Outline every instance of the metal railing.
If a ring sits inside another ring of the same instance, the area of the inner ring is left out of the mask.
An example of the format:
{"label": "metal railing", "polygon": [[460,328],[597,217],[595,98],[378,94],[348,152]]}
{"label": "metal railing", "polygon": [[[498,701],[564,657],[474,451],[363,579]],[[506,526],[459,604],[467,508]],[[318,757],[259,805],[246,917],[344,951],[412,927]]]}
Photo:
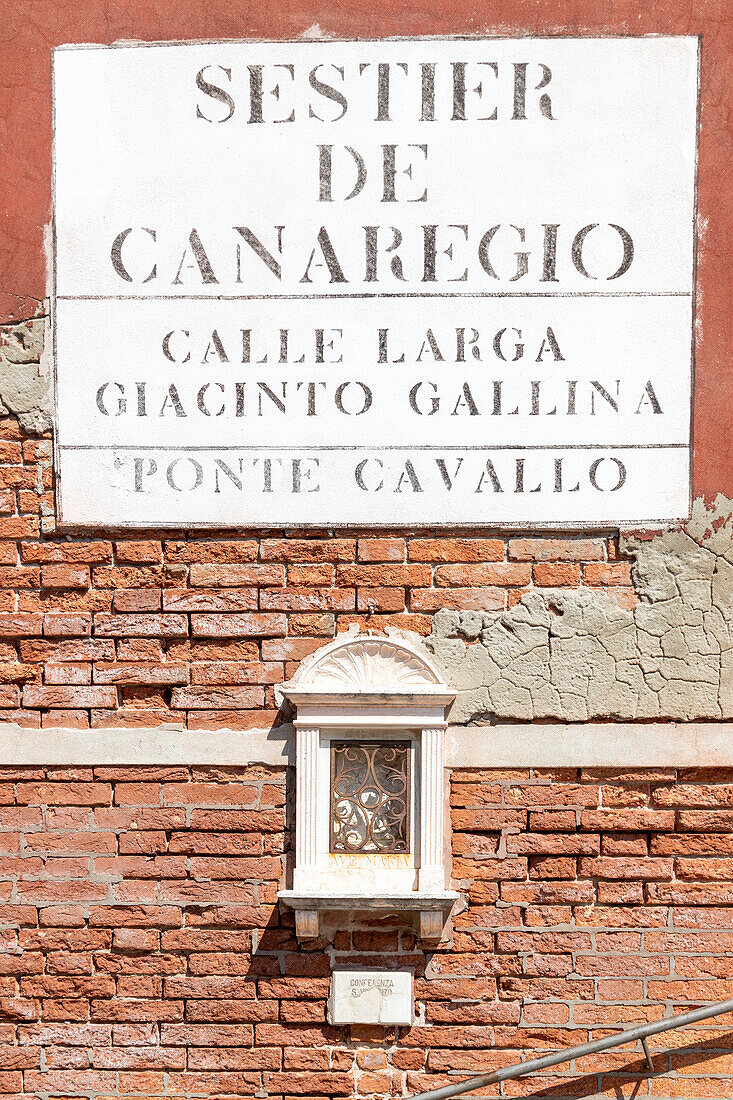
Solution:
{"label": "metal railing", "polygon": [[456,1083],[411,1096],[408,1100],[441,1100],[493,1084],[513,1079],[588,1055],[640,1040],[649,1069],[655,1070],[646,1042],[648,1037],[733,1011],[733,998],[687,1012],[659,1022],[641,1025],[610,1036],[487,1073],[471,1077]]}

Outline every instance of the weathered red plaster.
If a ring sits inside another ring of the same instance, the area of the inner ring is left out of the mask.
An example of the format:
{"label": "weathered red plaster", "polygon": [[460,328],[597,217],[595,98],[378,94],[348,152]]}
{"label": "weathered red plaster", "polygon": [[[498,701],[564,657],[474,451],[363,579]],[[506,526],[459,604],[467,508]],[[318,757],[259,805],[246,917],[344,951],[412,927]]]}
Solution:
{"label": "weathered red plaster", "polygon": [[455,0],[357,0],[348,4],[338,0],[275,0],[267,4],[218,0],[84,0],[2,0],[2,53],[0,79],[0,321],[30,317],[38,311],[46,291],[43,227],[50,219],[50,47],[65,42],[112,42],[119,39],[163,40],[203,38],[297,37],[315,24],[330,36],[372,36],[467,33],[551,34],[666,33],[703,35],[699,208],[700,222],[698,326],[695,415],[695,495],[733,494],[733,434],[729,425],[733,402],[733,374],[727,358],[731,339],[731,260],[733,253],[733,130],[729,95],[733,82],[733,8],[727,0],[619,0],[612,5],[603,0],[548,0],[541,4],[520,0],[481,0],[470,7]]}

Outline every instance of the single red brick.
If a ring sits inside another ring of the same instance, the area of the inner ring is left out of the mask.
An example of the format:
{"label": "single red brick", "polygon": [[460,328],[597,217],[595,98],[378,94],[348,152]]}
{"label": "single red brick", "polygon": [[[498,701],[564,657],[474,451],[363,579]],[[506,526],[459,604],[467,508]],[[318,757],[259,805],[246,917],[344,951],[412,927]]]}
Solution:
{"label": "single red brick", "polygon": [[118,563],[156,564],[162,561],[162,543],[153,541],[121,541],[115,543],[115,556]]}
{"label": "single red brick", "polygon": [[340,584],[385,587],[412,586],[424,587],[431,584],[431,567],[427,564],[387,564],[373,565],[338,565],[337,570],[337,579]]}
{"label": "single red brick", "polygon": [[119,997],[114,1000],[93,1000],[91,1006],[92,1020],[131,1021],[175,1021],[183,1019],[183,1001],[163,1001],[156,999],[124,1000]]}
{"label": "single red brick", "polygon": [[454,855],[473,856],[481,856],[496,855],[499,847],[499,837],[490,835],[465,833],[453,833],[452,848]]}
{"label": "single red brick", "polygon": [[182,614],[142,614],[112,615],[105,612],[94,616],[94,634],[103,637],[147,636],[166,637],[186,636],[188,632],[188,618]]}
{"label": "single red brick", "polygon": [[[560,882],[550,881],[545,883],[505,882],[501,884],[501,900],[518,904],[533,905],[575,905],[592,904],[594,897],[593,883],[589,881],[575,882]],[[478,884],[472,892],[479,898],[479,887],[484,884]],[[489,901],[491,895],[487,895],[485,901]]]}
{"label": "single red brick", "polygon": [[534,583],[539,586],[574,587],[580,585],[581,575],[581,565],[564,562],[551,562],[540,564],[534,564],[532,570]]}
{"label": "single red brick", "polygon": [[40,571],[37,567],[29,566],[6,566],[0,565],[0,589],[31,589],[40,587]]}
{"label": "single red brick", "polygon": [[421,589],[413,589],[410,593],[410,610],[435,612],[443,608],[486,610],[503,610],[505,595],[504,590],[494,587],[481,588]]}
{"label": "single red brick", "polygon": [[183,612],[235,612],[256,610],[258,606],[258,588],[230,588],[222,590],[190,589],[175,589],[162,591],[162,605],[164,611]]}
{"label": "single red brick", "polygon": [[597,885],[599,903],[603,905],[644,905],[644,888],[641,882],[620,882],[616,881],[606,882],[600,881]]}
{"label": "single red brick", "polygon": [[410,541],[408,545],[408,559],[412,561],[433,562],[498,562],[504,559],[505,546],[503,540],[487,538],[418,538]]}
{"label": "single red brick", "polygon": [[50,471],[42,470],[42,481],[48,491],[40,492],[36,489],[32,490],[19,489],[17,496],[18,505],[17,510],[20,515],[41,515],[41,526],[45,533],[50,533],[47,526],[53,522],[52,517],[54,513],[55,497],[49,484]]}
{"label": "single red brick", "polygon": [[287,620],[289,634],[294,636],[307,635],[320,635],[324,637],[332,637],[336,631],[336,623],[335,616],[329,613],[319,614],[292,613]]}
{"label": "single red brick", "polygon": [[510,559],[521,561],[545,562],[560,561],[568,562],[579,561],[602,561],[604,557],[604,540],[584,538],[516,538],[510,540],[508,546],[508,555]]}
{"label": "single red brick", "polygon": [[550,785],[539,784],[513,785],[506,790],[505,799],[508,804],[533,806],[548,805],[557,807],[572,805],[579,807],[588,807],[598,805],[599,793],[598,787],[586,786],[569,782],[557,782]]}
{"label": "single red brick", "polygon": [[49,906],[40,910],[38,923],[43,927],[60,928],[84,928],[86,923],[84,915],[84,910],[81,906],[71,905],[66,906]]}
{"label": "single red brick", "polygon": [[311,638],[302,637],[298,638],[276,639],[262,639],[262,661],[299,661],[323,645],[323,638]]}
{"label": "single red brick", "polygon": [[358,543],[358,550],[357,557],[360,562],[401,562],[405,561],[406,544],[404,538],[383,538],[359,538]]}
{"label": "single red brick", "polygon": [[248,587],[285,586],[285,569],[283,565],[273,564],[247,564],[230,562],[219,564],[191,564],[189,572],[191,586],[199,587]]}
{"label": "single red brick", "polygon": [[40,671],[37,666],[30,664],[25,664],[14,661],[8,661],[6,662],[0,662],[0,684],[5,683],[25,683],[40,679],[38,674]]}
{"label": "single red brick", "polygon": [[210,686],[205,687],[191,686],[183,688],[175,688],[172,693],[171,706],[178,709],[249,709],[262,706],[264,702],[262,687],[232,687],[222,686],[218,687]]}
{"label": "single red brick", "polygon": [[[609,856],[639,856],[644,857],[648,855],[648,843],[646,834],[626,833],[619,833],[603,836],[602,854]],[[664,852],[652,851],[651,855],[677,854],[674,852]]]}
{"label": "single red brick", "polygon": [[[262,880],[279,881],[282,874],[282,859],[273,857],[259,857],[253,858],[228,856],[224,857],[192,856],[189,861],[191,878],[218,880],[232,879],[244,881],[251,880],[258,881]],[[264,993],[262,983],[260,983],[260,996]]]}
{"label": "single red brick", "polygon": [[22,446],[22,452],[24,461],[28,462],[51,461],[53,454],[53,447],[51,439],[28,439],[23,441]]}
{"label": "single red brick", "polygon": [[490,585],[523,586],[529,584],[531,579],[531,566],[508,562],[500,562],[495,564],[487,563],[438,566],[435,570],[435,586],[440,587],[452,587]]}
{"label": "single red brick", "polygon": [[529,832],[542,831],[554,832],[563,830],[571,832],[575,831],[576,815],[574,810],[544,810],[534,811],[530,810],[529,817]]}
{"label": "single red brick", "polygon": [[26,728],[40,728],[41,724],[40,715],[38,712],[27,711],[22,709],[0,709],[0,722],[17,725]]}
{"label": "single red brick", "polygon": [[54,637],[73,636],[71,637],[90,635],[92,618],[90,614],[86,613],[75,614],[49,613],[44,616],[44,622],[43,631],[46,636]]}
{"label": "single red brick", "polygon": [[254,1030],[252,1024],[230,1024],[218,1023],[213,1025],[188,1023],[184,1024],[173,1024],[163,1023],[160,1028],[161,1042],[166,1046],[180,1046],[192,1048],[200,1047],[211,1048],[221,1043],[224,1047],[239,1048],[250,1048],[254,1041]]}
{"label": "single red brick", "polygon": [[110,784],[94,782],[44,783],[31,782],[27,783],[19,783],[17,787],[17,801],[19,805],[76,806],[106,806],[110,804],[112,791]]}
{"label": "single red brick", "polygon": [[191,666],[191,683],[196,684],[272,684],[282,682],[283,678],[283,663],[245,662],[225,662],[216,662],[196,663]]}
{"label": "single red brick", "polygon": [[335,567],[333,563],[322,562],[302,565],[296,564],[289,564],[287,568],[287,584],[295,586],[324,587],[332,587],[335,583]]}
{"label": "single red brick", "polygon": [[57,563],[79,563],[86,565],[97,563],[112,563],[112,544],[108,542],[77,542],[64,540],[59,542],[24,543],[21,547],[21,557],[24,562]]}
{"label": "single red brick", "polygon": [[92,572],[92,582],[94,587],[101,590],[140,589],[156,589],[179,586],[186,581],[185,567],[172,565],[163,566],[159,565],[137,566],[107,566],[95,567]]}
{"label": "single red brick", "polygon": [[263,539],[260,544],[260,557],[262,561],[297,562],[350,562],[355,560],[356,541],[352,539],[293,539]]}
{"label": "single red brick", "polygon": [[35,685],[23,687],[23,705],[30,708],[80,708],[89,707],[114,708],[117,704],[117,693],[115,687],[93,687],[74,685],[65,686],[47,685]]}
{"label": "single red brick", "polygon": [[[231,808],[240,807],[252,807],[259,799],[259,790],[256,786],[246,783],[216,783],[193,782],[189,783],[169,783],[164,786],[164,796],[166,805],[192,805],[198,807],[223,805]],[[259,818],[275,820],[270,810],[269,814],[254,815],[258,826],[262,823]],[[240,816],[241,820],[248,820],[248,815]]]}
{"label": "single red brick", "polygon": [[357,610],[372,612],[401,612],[405,610],[405,592],[403,588],[395,587],[369,587],[357,589]]}
{"label": "single red brick", "polygon": [[86,639],[76,639],[72,641],[57,642],[45,641],[20,642],[21,655],[24,661],[37,661],[70,662],[100,660],[114,660],[114,642],[109,641]]}
{"label": "single red brick", "polygon": [[232,563],[251,562],[257,560],[258,544],[253,540],[234,539],[217,541],[192,539],[188,541],[165,541],[164,546],[165,560],[174,563],[188,564],[193,563]]}
{"label": "single red brick", "polygon": [[259,600],[261,609],[267,611],[349,611],[355,608],[355,593],[352,589],[332,588],[327,589],[313,588],[297,589],[293,588],[277,589],[261,589]]}
{"label": "single red brick", "polygon": [[88,565],[80,564],[44,564],[41,571],[41,580],[44,588],[52,588],[87,589],[90,584],[90,571]]}
{"label": "single red brick", "polygon": [[21,613],[11,614],[0,613],[0,637],[29,637],[43,634],[43,614],[25,614]]}
{"label": "single red brick", "polygon": [[721,808],[733,806],[733,783],[679,783],[656,787],[652,790],[651,799],[653,805],[676,807]]}
{"label": "single red brick", "polygon": [[20,688],[14,684],[0,685],[0,707],[4,708],[9,707],[18,707],[20,704]]}
{"label": "single red brick", "polygon": [[601,562],[584,565],[583,570],[583,583],[588,586],[606,587],[611,586],[631,586],[632,582],[631,571],[631,564],[627,562],[605,563]]}
{"label": "single red brick", "polygon": [[106,877],[133,879],[180,879],[186,877],[186,856],[158,855],[147,855],[129,855],[95,856],[93,860],[94,874]]}
{"label": "single red brick", "polygon": [[[7,517],[0,517],[0,539],[34,539],[38,537],[40,526],[38,518],[34,516],[11,516]],[[21,547],[21,557],[25,548]],[[32,543],[28,545],[41,545]]]}
{"label": "single red brick", "polygon": [[456,858],[453,862],[455,878],[472,878],[476,881],[524,881],[527,876],[528,863],[526,858],[519,858],[503,857],[505,858],[475,860]]}
{"label": "single red brick", "polygon": [[115,613],[142,612],[155,612],[161,609],[161,592],[153,589],[138,589],[130,588],[114,592],[112,606]]}
{"label": "single red brick", "polygon": [[117,838],[115,833],[89,829],[84,831],[64,832],[50,831],[29,832],[25,834],[26,849],[34,852],[57,853],[70,853],[79,854],[83,853],[112,854],[116,851]]}
{"label": "single red brick", "polygon": [[164,663],[160,664],[144,663],[97,663],[94,667],[94,684],[184,685],[188,682],[188,668],[187,664]]}
{"label": "single red brick", "polygon": [[268,728],[273,725],[278,715],[278,710],[265,708],[266,709],[236,710],[189,710],[187,714],[186,723],[188,729],[233,729],[244,730],[256,728]]}
{"label": "single red brick", "polygon": [[529,879],[566,879],[570,880],[576,878],[576,859],[569,856],[561,856],[542,855],[529,857]]}
{"label": "single red brick", "polygon": [[584,833],[560,834],[527,832],[518,835],[514,835],[506,837],[506,849],[508,853],[543,855],[598,855],[600,851],[600,836]]}
{"label": "single red brick", "polygon": [[687,880],[729,882],[733,880],[733,859],[719,858],[679,858],[674,861],[675,872],[679,879]]}
{"label": "single red brick", "polygon": [[[15,465],[21,465],[22,461],[22,444],[18,441],[5,438],[0,441],[0,462]],[[7,420],[3,421],[3,434],[7,437],[9,434],[9,424]]]}
{"label": "single red brick", "polygon": [[287,632],[287,617],[283,614],[192,614],[191,619],[192,632],[194,636],[213,637],[271,637],[284,636]]}
{"label": "single red brick", "polygon": [[595,858],[580,857],[578,867],[579,875],[612,880],[662,880],[671,879],[673,874],[673,862],[672,858],[648,857],[644,859],[602,856]]}
{"label": "single red brick", "polygon": [[58,708],[43,714],[41,718],[41,722],[42,728],[54,728],[58,727],[82,729],[88,729],[90,725],[89,713],[87,710],[63,708]]}
{"label": "single red brick", "polygon": [[724,809],[696,810],[682,810],[678,812],[679,829],[685,831],[714,833],[712,832],[728,833],[733,832],[733,810],[729,810]]}
{"label": "single red brick", "polygon": [[35,489],[37,484],[37,474],[34,466],[8,466],[0,468],[0,478],[5,487],[9,488],[31,490]]}
{"label": "single red brick", "polygon": [[124,728],[147,728],[168,723],[179,720],[179,716],[174,716],[167,706],[154,706],[147,700],[147,705],[138,707],[122,704],[116,710],[92,709],[90,715],[92,729]]}
{"label": "single red brick", "polygon": [[162,928],[179,928],[183,925],[182,910],[178,907],[169,905],[161,906],[141,906],[92,906],[89,911],[89,925],[93,928],[141,928],[145,929]]}
{"label": "single red brick", "polygon": [[618,808],[583,810],[580,815],[581,829],[593,831],[619,831],[624,832],[652,830],[658,832],[666,832],[673,831],[675,827],[675,818],[674,811],[670,811],[642,808]]}
{"label": "single red brick", "polygon": [[236,638],[227,638],[220,640],[211,640],[191,639],[179,640],[168,643],[166,649],[168,659],[180,661],[258,661],[260,654],[260,646],[256,640],[244,640]]}
{"label": "single red brick", "polygon": [[476,806],[465,810],[459,809],[453,810],[451,815],[454,829],[459,829],[474,832],[495,831],[499,832],[506,828],[526,828],[527,810],[501,807],[486,807]]}
{"label": "single red brick", "polygon": [[116,656],[118,662],[138,662],[161,663],[168,657],[174,658],[170,650],[174,648],[175,643],[165,652],[162,642],[159,638],[118,638],[116,645]]}

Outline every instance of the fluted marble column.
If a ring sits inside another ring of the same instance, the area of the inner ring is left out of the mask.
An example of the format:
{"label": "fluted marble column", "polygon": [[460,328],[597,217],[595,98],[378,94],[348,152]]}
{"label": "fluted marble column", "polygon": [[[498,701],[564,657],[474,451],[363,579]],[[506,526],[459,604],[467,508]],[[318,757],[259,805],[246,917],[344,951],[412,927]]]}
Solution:
{"label": "fluted marble column", "polygon": [[426,891],[445,889],[444,851],[445,781],[445,732],[443,728],[424,728],[421,737],[421,790],[419,890]]}
{"label": "fluted marble column", "polygon": [[296,737],[296,855],[294,879],[294,890],[306,889],[312,884],[318,861],[317,827],[318,815],[318,767],[319,729],[315,727],[297,728]]}

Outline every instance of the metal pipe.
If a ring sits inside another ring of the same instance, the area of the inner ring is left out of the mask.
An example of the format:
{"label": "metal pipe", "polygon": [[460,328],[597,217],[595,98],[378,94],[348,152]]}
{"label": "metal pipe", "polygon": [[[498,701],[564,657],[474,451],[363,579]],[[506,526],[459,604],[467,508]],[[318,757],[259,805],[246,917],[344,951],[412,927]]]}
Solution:
{"label": "metal pipe", "polygon": [[638,1026],[621,1033],[537,1058],[429,1091],[414,1095],[408,1100],[444,1100],[478,1088],[512,1079],[582,1057],[641,1039],[644,1043],[647,1037],[733,1011],[733,998],[687,1012],[663,1021]]}

